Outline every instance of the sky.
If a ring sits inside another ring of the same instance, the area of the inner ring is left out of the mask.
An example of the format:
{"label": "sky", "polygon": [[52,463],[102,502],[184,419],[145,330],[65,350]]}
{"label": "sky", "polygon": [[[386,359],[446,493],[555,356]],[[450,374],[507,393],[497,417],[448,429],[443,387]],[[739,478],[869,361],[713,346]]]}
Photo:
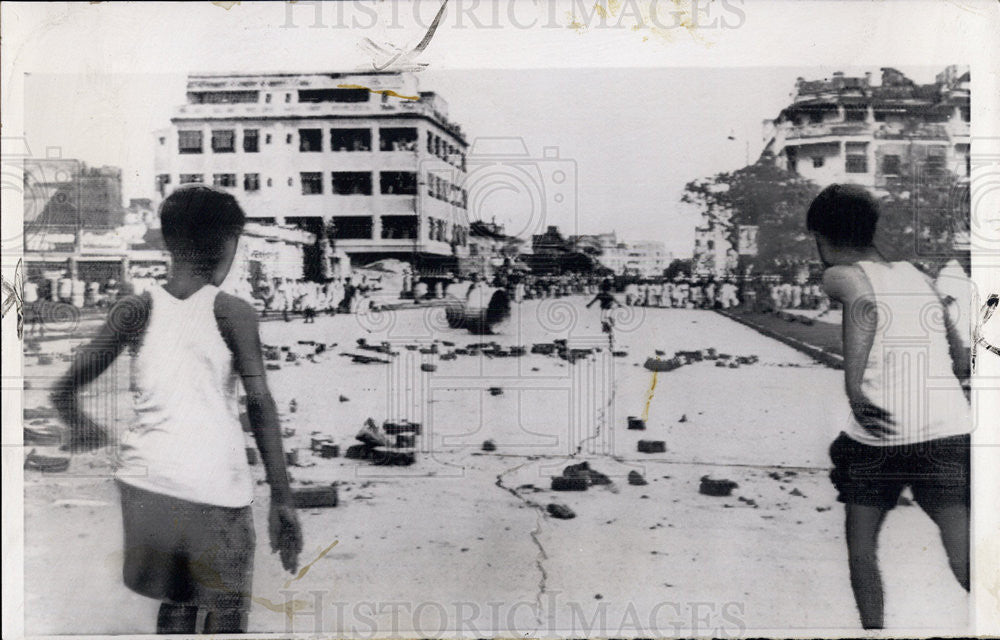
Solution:
{"label": "sky", "polygon": [[[811,36],[793,57],[773,48],[765,36],[745,28],[729,32],[646,35],[629,28],[581,33],[568,29],[469,29],[467,16],[451,13],[420,60],[429,66],[418,74],[421,89],[436,91],[449,103],[450,118],[461,125],[471,143],[484,138],[520,138],[532,158],[542,158],[544,148],[557,147],[560,164],[576,170],[560,207],[546,207],[544,221],[572,234],[615,231],[622,240],[661,240],[678,258],[690,254],[698,212],[678,202],[687,181],[738,168],[759,155],[763,120],[773,118],[789,102],[796,78],[818,79],[840,70],[852,76],[892,65],[922,84],[954,60],[913,61],[913,56],[932,56],[923,49],[907,50],[907,63],[866,53],[866,64],[829,64],[830,52],[817,45],[827,32]],[[365,65],[364,37],[401,46],[421,38],[420,24],[397,30],[408,18],[387,13],[394,4],[380,3],[382,14],[371,30],[330,29],[337,18],[330,5],[318,5],[324,28],[313,28],[314,6],[248,2],[227,11],[200,2],[189,5],[124,4],[31,6],[15,3],[18,11],[46,12],[36,27],[23,20],[31,38],[8,59],[23,75],[23,131],[32,156],[54,155],[123,168],[124,198],[153,196],[153,131],[168,125],[173,110],[184,102],[185,76],[189,72],[338,71]],[[501,190],[471,212],[473,218],[494,218],[515,232],[524,227],[525,193]],[[794,18],[795,4],[745,6],[745,25],[781,31],[788,47],[800,34],[781,26],[782,17]],[[857,34],[870,47],[880,46],[887,30],[860,14],[877,9],[857,3],[849,24],[866,24],[866,32]],[[810,2],[810,15],[833,28],[846,14],[840,6]],[[755,45],[736,56],[739,43]],[[772,63],[747,67],[755,59]],[[933,32],[932,15],[923,28]]]}
{"label": "sky", "polygon": [[[546,165],[563,167],[571,182],[562,207],[545,200],[545,224],[557,224],[565,234],[615,231],[624,240],[660,240],[679,258],[690,253],[698,211],[680,202],[684,185],[691,180],[742,167],[748,156],[752,162],[763,148],[762,121],[775,117],[789,101],[796,77],[825,78],[836,68],[778,68],[684,69],[457,70],[420,72],[420,89],[437,91],[449,104],[449,118],[461,125],[471,145],[470,155],[475,158],[477,140],[503,138],[521,140],[531,160],[537,160],[544,194]],[[79,159],[91,165],[111,165],[123,168],[123,197],[153,197],[153,131],[168,125],[173,108],[184,103],[185,74],[32,74],[25,81],[25,136],[32,155]],[[523,189],[496,192],[469,212],[474,219],[496,220],[515,233],[525,229],[532,196]],[[939,69],[910,69],[911,79],[928,82]],[[544,148],[557,148],[559,160],[544,160]],[[542,224],[536,215],[530,224],[536,229]]]}

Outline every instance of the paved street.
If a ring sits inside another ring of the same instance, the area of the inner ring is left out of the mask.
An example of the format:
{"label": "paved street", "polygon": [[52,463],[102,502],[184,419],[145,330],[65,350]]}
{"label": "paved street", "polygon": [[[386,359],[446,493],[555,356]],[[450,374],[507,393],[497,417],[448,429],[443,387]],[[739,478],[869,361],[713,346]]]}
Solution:
{"label": "paved street", "polygon": [[[508,347],[566,338],[570,347],[606,346],[596,308],[585,310],[583,297],[524,302],[500,335],[482,337],[446,328],[443,308],[411,309],[367,316],[320,317],[315,324],[268,322],[262,325],[263,342],[301,354],[268,374],[285,426],[295,430],[285,447],[299,449],[299,464],[290,470],[296,483],[340,483],[340,507],[300,511],[306,539],[299,578],[284,574],[268,547],[266,486],[259,486],[256,513],[258,546],[250,630],[425,634],[460,631],[469,637],[499,625],[541,635],[665,635],[683,630],[712,636],[742,631],[756,635],[798,624],[805,636],[823,629],[859,630],[848,580],[840,504],[828,479],[827,446],[848,418],[842,374],[712,311],[625,308],[617,319],[617,358],[605,349],[573,364],[552,356],[493,357],[462,355],[451,361],[405,347],[438,343],[441,353],[490,340]],[[26,625],[30,634],[153,632],[156,603],[131,593],[121,584],[121,515],[103,454],[75,457],[68,474],[44,476],[27,471],[25,521]],[[889,515],[881,542],[888,625],[930,633],[963,625],[966,596],[950,575],[935,529],[918,507],[902,506]],[[410,467],[383,467],[345,458],[323,459],[308,450],[313,431],[330,436],[345,450],[366,417],[420,421],[418,462]],[[712,347],[735,356],[758,356],[759,362],[730,369],[706,360],[655,375],[641,366],[648,356]],[[551,492],[550,477],[583,460],[614,483],[580,492]],[[104,380],[104,407],[122,426],[128,419],[127,365]],[[68,366],[59,359],[44,367],[28,357],[26,407],[44,405],[46,380]],[[356,339],[392,344],[391,364],[355,364],[341,353],[382,354],[357,350]],[[737,482],[729,498],[699,494],[701,476]],[[545,508],[557,501],[577,513],[570,521],[551,518]],[[639,454],[638,440],[665,440],[665,453]],[[298,341],[338,344],[311,361],[303,357],[314,349]],[[627,416],[645,417],[646,431],[626,430]],[[639,471],[649,484],[630,486],[628,472]],[[68,353],[68,344],[43,342],[45,350]],[[496,441],[494,453],[480,450],[485,439]],[[73,551],[85,539],[87,557]],[[421,371],[420,363],[438,365],[434,372]]]}

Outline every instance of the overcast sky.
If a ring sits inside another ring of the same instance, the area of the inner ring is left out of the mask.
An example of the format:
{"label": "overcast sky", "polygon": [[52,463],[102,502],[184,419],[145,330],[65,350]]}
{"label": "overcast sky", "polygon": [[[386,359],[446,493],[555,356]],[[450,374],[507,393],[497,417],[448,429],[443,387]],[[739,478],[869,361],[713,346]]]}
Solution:
{"label": "overcast sky", "polygon": [[[745,35],[737,29],[723,42],[715,33],[671,35],[671,45],[629,29],[581,35],[571,30],[471,30],[456,15],[449,18],[420,59],[431,66],[418,74],[422,89],[437,91],[449,102],[451,118],[460,124],[471,142],[484,137],[521,137],[532,157],[541,158],[543,147],[557,147],[560,158],[576,167],[575,197],[548,213],[544,222],[559,225],[566,233],[615,231],[626,240],[661,240],[678,255],[690,254],[697,215],[678,203],[686,181],[739,167],[760,153],[762,120],[772,118],[789,102],[796,77],[822,78],[839,69],[856,76],[870,69],[878,79],[880,65],[896,66],[918,82],[930,82],[946,63],[898,64],[892,58],[864,66],[808,64],[818,50],[804,46],[795,58],[807,66],[730,66],[712,60],[746,61],[726,54]],[[124,170],[124,197],[152,197],[153,130],[166,126],[175,107],[184,102],[185,73],[209,71],[335,71],[360,67],[366,55],[358,41],[363,35],[403,45],[419,40],[423,29],[392,30],[393,17],[385,14],[374,30],[311,29],[313,9],[296,5],[295,28],[282,29],[288,8],[267,3],[235,6],[229,13],[206,4],[148,6],[111,3],[86,11],[71,5],[30,8],[34,11],[62,12],[34,33],[24,85],[24,130],[31,153],[41,157],[52,151],[96,165],[116,165]],[[496,218],[515,231],[523,227],[524,194],[499,192],[472,212],[473,217]],[[767,15],[755,5],[746,7],[746,24],[769,24],[796,5],[779,5]],[[599,54],[560,60],[561,69],[531,69],[585,45]],[[817,16],[826,9],[832,25],[843,13],[838,7],[816,3],[809,9]],[[871,23],[865,42],[878,42],[880,23]],[[754,50],[766,59],[789,60],[765,47]],[[666,68],[652,68],[665,52],[674,55]],[[525,46],[519,59],[509,45],[518,41]],[[523,59],[517,70],[495,68]],[[675,66],[686,60],[697,60],[698,67]],[[337,18],[324,7],[326,24]],[[618,61],[636,59],[634,68]],[[493,52],[508,51],[502,59]]]}

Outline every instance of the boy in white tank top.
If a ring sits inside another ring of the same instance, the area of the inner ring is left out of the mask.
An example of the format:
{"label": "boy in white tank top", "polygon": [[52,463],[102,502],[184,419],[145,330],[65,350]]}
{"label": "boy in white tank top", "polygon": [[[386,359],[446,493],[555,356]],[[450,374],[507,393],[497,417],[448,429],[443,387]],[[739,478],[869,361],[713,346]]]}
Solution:
{"label": "boy in white tank top", "polygon": [[52,400],[71,431],[71,449],[76,451],[102,446],[110,441],[105,430],[82,412],[77,392],[100,375],[127,346],[132,357],[132,388],[136,392],[135,421],[121,439],[116,477],[121,491],[125,540],[123,578],[130,589],[161,601],[157,624],[157,633],[195,633],[199,609],[205,610],[204,633],[242,633],[246,631],[256,537],[250,507],[254,495],[237,407],[237,386],[241,378],[247,397],[247,412],[271,489],[269,529],[272,551],[279,551],[284,568],[294,574],[303,540],[292,502],[276,408],[266,383],[256,313],[248,303],[218,290],[230,269],[246,217],[233,196],[200,184],[177,189],[160,205],[162,232],[173,263],[171,279],[141,296],[130,296],[115,303],[100,334],[80,352]]}
{"label": "boy in white tank top", "polygon": [[814,234],[824,266],[823,286],[830,297],[842,303],[845,383],[852,414],[844,430],[830,448],[834,469],[830,475],[846,508],[846,532],[852,588],[864,628],[883,627],[883,591],[877,560],[877,536],[887,513],[894,507],[904,486],[910,486],[918,503],[939,528],[952,571],[962,586],[969,590],[969,434],[973,426],[969,404],[960,380],[968,376],[969,350],[963,348],[954,324],[931,280],[908,262],[888,262],[873,245],[878,217],[877,201],[863,188],[851,185],[830,185],[819,194],[808,209],[807,228]]}

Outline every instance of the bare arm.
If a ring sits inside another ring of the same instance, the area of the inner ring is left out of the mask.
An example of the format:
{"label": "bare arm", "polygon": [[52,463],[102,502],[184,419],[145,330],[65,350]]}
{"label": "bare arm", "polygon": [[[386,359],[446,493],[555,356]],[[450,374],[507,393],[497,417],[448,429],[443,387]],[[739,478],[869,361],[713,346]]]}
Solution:
{"label": "bare arm", "polygon": [[79,396],[80,391],[106,371],[125,348],[132,344],[136,344],[145,330],[149,318],[150,300],[149,295],[139,296],[128,296],[116,302],[109,311],[106,321],[95,338],[78,349],[69,371],[57,384],[51,396],[54,407],[61,420],[70,428],[69,450],[73,452],[85,451],[104,446],[107,442],[107,430],[88,416],[82,409]]}
{"label": "bare arm", "polygon": [[229,294],[221,293],[216,297],[215,312],[220,331],[235,358],[236,367],[242,379],[247,398],[247,411],[254,438],[261,455],[271,493],[270,532],[272,551],[280,551],[283,566],[293,573],[297,567],[297,557],[302,548],[302,537],[292,498],[276,405],[267,385],[256,313],[249,304]]}
{"label": "bare arm", "polygon": [[878,320],[878,312],[873,291],[867,278],[859,267],[852,266],[833,266],[824,273],[823,286],[829,296],[843,304],[843,335],[845,388],[852,411],[858,423],[875,436],[881,438],[895,433],[893,416],[866,397],[862,388],[863,377],[874,341]]}

